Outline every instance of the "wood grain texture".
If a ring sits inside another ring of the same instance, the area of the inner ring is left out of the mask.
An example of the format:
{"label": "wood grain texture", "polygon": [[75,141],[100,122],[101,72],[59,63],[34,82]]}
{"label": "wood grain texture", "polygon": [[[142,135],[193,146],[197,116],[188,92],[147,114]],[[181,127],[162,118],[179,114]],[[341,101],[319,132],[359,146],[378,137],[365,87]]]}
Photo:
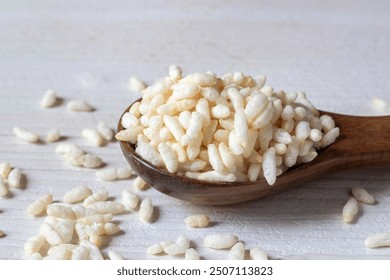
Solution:
{"label": "wood grain texture", "polygon": [[[304,90],[312,102],[321,110],[356,115],[378,115],[368,104],[373,97],[389,98],[390,40],[389,2],[377,0],[368,2],[345,0],[322,3],[309,1],[212,1],[117,1],[113,3],[105,1],[0,1],[0,161],[9,161],[24,172],[26,184],[22,189],[11,190],[9,196],[0,199],[0,228],[7,236],[0,238],[0,259],[24,259],[23,244],[31,236],[37,233],[43,218],[33,219],[24,212],[28,205],[39,196],[51,191],[56,200],[61,199],[65,192],[79,184],[86,184],[95,189],[106,188],[113,198],[119,198],[122,190],[132,186],[132,179],[108,183],[98,181],[93,170],[75,168],[66,164],[54,152],[55,144],[28,144],[20,142],[12,133],[12,126],[21,126],[43,135],[51,128],[58,128],[65,137],[63,141],[79,144],[83,149],[101,156],[110,168],[127,165],[117,142],[101,148],[90,147],[80,135],[82,128],[95,127],[100,119],[114,128],[123,110],[140,95],[127,89],[128,76],[136,75],[150,83],[166,74],[168,65],[174,63],[182,65],[185,73],[212,70],[219,74],[240,70],[249,75],[266,74],[270,85],[288,91]],[[390,249],[365,249],[363,242],[368,235],[390,230],[388,220],[390,213],[390,168],[382,167],[335,173],[280,194],[256,201],[233,206],[197,206],[165,196],[152,189],[138,193],[142,198],[151,197],[156,209],[153,223],[148,224],[140,222],[136,213],[126,213],[117,217],[124,232],[120,235],[104,240],[104,254],[112,247],[128,259],[166,259],[168,256],[147,256],[146,246],[165,240],[175,240],[180,233],[187,234],[204,259],[226,259],[227,252],[203,248],[202,241],[207,234],[225,232],[237,234],[249,249],[259,245],[274,259],[390,259]],[[351,186],[364,187],[377,198],[377,205],[362,205],[355,224],[342,224],[341,210],[349,195]],[[188,230],[183,221],[187,215],[207,213],[213,222],[209,228]],[[39,103],[44,91],[50,88],[56,89],[63,100],[61,105],[51,109],[40,109]],[[97,108],[94,113],[70,113],[65,109],[66,102],[72,99],[84,99]]]}

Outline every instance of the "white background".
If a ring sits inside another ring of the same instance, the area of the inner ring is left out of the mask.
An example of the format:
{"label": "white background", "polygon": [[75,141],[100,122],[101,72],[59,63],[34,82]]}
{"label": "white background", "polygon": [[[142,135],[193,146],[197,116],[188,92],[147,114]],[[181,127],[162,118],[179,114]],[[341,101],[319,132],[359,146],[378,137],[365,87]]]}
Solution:
{"label": "white background", "polygon": [[[288,91],[303,90],[318,108],[339,113],[362,115],[378,114],[368,104],[373,97],[389,98],[390,94],[390,23],[389,16],[390,2],[386,1],[266,1],[17,1],[0,0],[0,161],[9,161],[26,175],[26,184],[22,190],[12,190],[9,196],[0,198],[0,227],[7,235],[0,239],[0,259],[24,259],[23,244],[31,236],[37,233],[43,218],[33,219],[25,213],[26,207],[38,197],[50,191],[58,201],[66,191],[80,184],[85,184],[94,189],[107,188],[113,198],[119,198],[123,188],[132,188],[132,180],[106,183],[97,181],[93,170],[81,169],[68,166],[54,152],[55,144],[25,144],[16,139],[11,128],[17,125],[44,135],[51,128],[59,128],[68,142],[80,144],[84,149],[102,157],[111,168],[127,165],[116,142],[102,148],[91,147],[79,136],[83,127],[95,127],[100,119],[115,127],[121,113],[138,95],[127,88],[127,80],[130,75],[136,75],[150,83],[166,74],[168,65],[173,63],[181,65],[186,73],[211,70],[221,75],[226,72],[241,71],[249,75],[266,74],[270,85]],[[388,168],[377,168],[335,173],[281,194],[249,203],[225,207],[211,207],[197,206],[165,196],[152,189],[138,193],[142,198],[150,197],[156,206],[153,224],[140,223],[136,213],[126,213],[115,218],[123,229],[122,234],[104,240],[103,253],[114,248],[127,259],[167,259],[167,256],[147,256],[146,247],[164,240],[175,240],[179,234],[186,233],[203,259],[226,259],[227,252],[203,248],[201,239],[209,233],[234,233],[250,248],[259,246],[269,253],[271,259],[390,259],[390,249],[365,249],[363,242],[366,237],[377,232],[389,231],[390,195],[390,175]],[[349,188],[359,186],[367,189],[379,200],[376,205],[361,207],[356,223],[349,225],[341,222],[341,209],[348,197]],[[199,213],[209,214],[213,222],[210,228],[187,230],[183,221],[186,216]],[[47,110],[39,108],[39,101],[45,90],[55,88],[64,101],[61,106]],[[65,102],[75,98],[87,100],[98,109],[93,113],[70,113],[66,111]]]}

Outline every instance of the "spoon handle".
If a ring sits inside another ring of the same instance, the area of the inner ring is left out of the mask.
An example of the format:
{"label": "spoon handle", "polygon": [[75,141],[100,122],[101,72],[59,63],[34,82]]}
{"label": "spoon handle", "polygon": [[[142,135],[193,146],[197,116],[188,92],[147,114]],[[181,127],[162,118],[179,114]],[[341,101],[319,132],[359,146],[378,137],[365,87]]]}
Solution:
{"label": "spoon handle", "polygon": [[321,160],[328,163],[333,170],[346,169],[358,167],[364,167],[386,165],[390,165],[390,116],[371,117],[351,116],[325,112],[321,112],[333,117],[337,126],[340,128],[340,135],[335,142],[325,149],[321,155]]}

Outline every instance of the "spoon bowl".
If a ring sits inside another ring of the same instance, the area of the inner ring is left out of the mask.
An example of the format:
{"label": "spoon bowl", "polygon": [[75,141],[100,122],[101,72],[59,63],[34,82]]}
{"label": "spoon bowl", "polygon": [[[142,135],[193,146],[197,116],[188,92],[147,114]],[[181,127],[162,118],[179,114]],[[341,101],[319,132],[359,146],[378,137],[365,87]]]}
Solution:
{"label": "spoon bowl", "polygon": [[[351,116],[321,111],[320,114],[330,115],[340,129],[340,135],[332,145],[318,151],[318,156],[311,162],[291,167],[284,173],[277,177],[275,184],[271,186],[263,179],[253,182],[212,182],[202,181],[171,173],[156,167],[135,153],[135,145],[121,141],[120,146],[126,159],[137,175],[158,191],[175,198],[201,205],[228,205],[253,200],[275,194],[307,182],[312,181],[330,172],[361,167],[390,165],[390,116],[371,117]],[[125,129],[121,124],[121,117],[118,124],[118,131]],[[124,113],[133,105],[131,104]]]}

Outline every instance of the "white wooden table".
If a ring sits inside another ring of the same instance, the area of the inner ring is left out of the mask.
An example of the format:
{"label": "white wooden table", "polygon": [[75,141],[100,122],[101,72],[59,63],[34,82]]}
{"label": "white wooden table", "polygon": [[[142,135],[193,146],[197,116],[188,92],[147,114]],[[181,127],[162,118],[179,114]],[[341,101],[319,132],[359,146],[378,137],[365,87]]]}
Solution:
{"label": "white wooden table", "polygon": [[[110,168],[127,165],[116,142],[102,148],[91,148],[80,136],[81,128],[94,127],[100,119],[114,127],[123,109],[139,96],[128,89],[127,83],[129,75],[136,75],[150,82],[165,75],[169,64],[175,63],[181,65],[186,73],[211,70],[219,74],[240,70],[249,75],[266,74],[270,85],[289,91],[304,90],[318,108],[341,113],[361,115],[377,114],[368,104],[373,97],[390,98],[390,22],[388,16],[390,1],[354,1],[350,0],[318,2],[296,1],[198,1],[10,1],[2,0],[0,5],[0,161],[9,161],[26,175],[26,186],[21,190],[12,190],[9,196],[0,198],[0,227],[7,235],[0,239],[0,259],[24,259],[23,243],[31,236],[37,233],[43,218],[34,219],[25,214],[26,207],[39,196],[51,192],[58,201],[67,190],[83,183],[95,189],[106,188],[114,198],[119,198],[122,190],[132,185],[132,180],[107,183],[98,181],[93,170],[74,168],[64,163],[54,152],[55,144],[24,144],[12,134],[12,126],[21,126],[44,135],[51,128],[59,128],[66,138],[64,142],[77,143],[85,149],[102,157]],[[208,249],[202,246],[203,236],[214,233],[235,233],[249,248],[259,246],[269,253],[271,259],[390,259],[390,249],[366,249],[363,242],[366,237],[377,232],[389,231],[390,197],[390,171],[382,167],[331,174],[316,181],[278,195],[245,204],[223,207],[200,207],[165,196],[152,189],[138,193],[142,198],[150,196],[156,207],[155,221],[150,224],[140,222],[136,213],[126,213],[116,218],[123,230],[122,234],[104,240],[103,253],[113,248],[128,259],[167,259],[167,256],[147,256],[146,246],[168,239],[175,240],[180,233],[187,234],[204,259],[226,259],[227,252]],[[341,219],[341,209],[348,197],[349,188],[358,185],[369,190],[379,201],[376,205],[362,207],[356,223],[344,225]],[[186,215],[206,212],[213,220],[213,225],[206,229],[187,230],[183,221]],[[41,109],[38,104],[44,91],[50,88],[56,89],[64,101],[62,105],[48,110]],[[97,110],[92,113],[68,113],[65,107],[66,101],[77,98],[89,101]]]}

